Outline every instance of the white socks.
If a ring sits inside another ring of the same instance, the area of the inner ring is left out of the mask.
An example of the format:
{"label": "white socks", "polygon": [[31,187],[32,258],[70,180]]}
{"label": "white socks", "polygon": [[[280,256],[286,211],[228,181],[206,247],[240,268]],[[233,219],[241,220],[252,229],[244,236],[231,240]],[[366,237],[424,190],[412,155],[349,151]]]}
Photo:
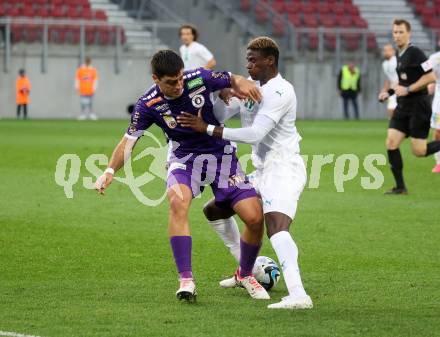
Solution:
{"label": "white socks", "polygon": [[240,259],[240,233],[236,222],[234,218],[235,217],[231,217],[227,219],[223,219],[212,221],[207,221],[217,233],[223,241],[225,245],[233,256],[238,262]]}
{"label": "white socks", "polygon": [[435,160],[437,165],[440,164],[440,150],[438,153],[437,151],[434,155]]}
{"label": "white socks", "polygon": [[275,251],[282,269],[285,282],[290,296],[298,296],[302,297],[307,295],[305,291],[301,280],[298,263],[298,249],[290,233],[286,231],[282,231],[273,235],[270,240]]}

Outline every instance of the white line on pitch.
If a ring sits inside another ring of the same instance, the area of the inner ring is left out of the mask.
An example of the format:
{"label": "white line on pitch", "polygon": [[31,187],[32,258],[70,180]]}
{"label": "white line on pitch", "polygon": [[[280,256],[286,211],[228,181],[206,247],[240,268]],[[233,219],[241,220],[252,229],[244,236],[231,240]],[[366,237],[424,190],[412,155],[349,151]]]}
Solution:
{"label": "white line on pitch", "polygon": [[12,332],[0,331],[0,336],[18,337],[40,337],[42,336],[27,335],[15,332]]}

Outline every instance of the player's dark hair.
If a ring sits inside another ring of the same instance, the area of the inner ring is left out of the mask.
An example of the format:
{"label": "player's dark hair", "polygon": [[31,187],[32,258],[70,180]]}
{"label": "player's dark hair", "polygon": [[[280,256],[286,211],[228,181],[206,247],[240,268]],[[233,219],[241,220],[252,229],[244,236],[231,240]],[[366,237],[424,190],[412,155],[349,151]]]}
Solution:
{"label": "player's dark hair", "polygon": [[268,37],[262,36],[263,37],[258,37],[250,41],[247,46],[247,49],[260,51],[264,57],[273,56],[275,59],[275,65],[278,66],[279,52],[279,48],[276,42],[272,39]]}
{"label": "player's dark hair", "polygon": [[403,19],[396,19],[393,21],[393,25],[405,25],[407,31],[410,32],[411,30],[411,25],[407,20]]}
{"label": "player's dark hair", "polygon": [[182,29],[190,29],[193,36],[193,40],[196,41],[197,41],[198,37],[198,32],[194,25],[189,24],[185,24],[181,26],[179,30],[179,35],[181,35],[182,31]]}
{"label": "player's dark hair", "polygon": [[184,68],[184,64],[182,59],[178,54],[171,50],[160,50],[154,54],[151,61],[151,66],[152,74],[156,75],[159,79],[165,76],[177,76],[182,69]]}

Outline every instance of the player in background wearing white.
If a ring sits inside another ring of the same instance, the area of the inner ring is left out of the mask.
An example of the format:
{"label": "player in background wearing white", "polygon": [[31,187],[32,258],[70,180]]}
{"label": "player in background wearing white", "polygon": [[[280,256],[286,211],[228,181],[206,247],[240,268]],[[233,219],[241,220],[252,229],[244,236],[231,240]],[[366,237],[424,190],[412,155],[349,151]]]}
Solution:
{"label": "player in background wearing white", "polygon": [[181,26],[179,31],[181,40],[183,44],[180,48],[180,54],[184,62],[184,70],[190,70],[198,68],[203,67],[207,69],[212,69],[216,66],[216,61],[212,53],[203,45],[197,42],[198,37],[198,33],[197,29],[193,26],[189,24],[186,24]]}
{"label": "player in background wearing white", "polygon": [[[396,73],[397,61],[395,54],[395,51],[392,44],[388,43],[383,46],[383,50],[382,52],[384,60],[382,64],[383,71],[386,77],[384,83],[383,87],[378,97],[381,102],[385,101],[385,100],[388,95],[388,90],[393,89],[397,86],[399,81],[397,71]],[[387,110],[389,120],[392,116],[394,111],[397,105],[397,99],[395,93],[387,98]]]}
{"label": "player in background wearing white", "polygon": [[[203,121],[203,116],[198,117],[184,113],[177,120],[183,126],[192,127],[195,131],[204,132],[215,137],[237,142],[252,144],[252,160],[256,170],[251,181],[262,199],[267,234],[279,260],[289,294],[278,303],[268,305],[269,309],[305,309],[314,307],[312,301],[305,291],[300,275],[298,264],[298,249],[289,231],[290,225],[296,213],[298,199],[306,183],[307,176],[299,145],[301,138],[295,127],[297,101],[293,86],[278,73],[279,48],[273,40],[267,37],[258,37],[249,42],[247,49],[247,68],[250,75],[262,92],[262,99],[259,104],[249,101],[243,102],[233,99],[221,118],[216,111],[216,117],[225,120],[240,111],[242,127],[235,129],[209,125]],[[230,247],[237,247],[238,229],[231,212],[222,211],[211,202],[204,208],[205,215],[235,256],[238,252]],[[236,277],[220,282],[222,287],[233,287],[236,283]]]}
{"label": "player in background wearing white", "polygon": [[[438,51],[430,56],[429,59],[430,64],[431,64],[436,77],[436,80],[434,92],[434,98],[432,104],[432,108],[431,127],[434,131],[433,140],[440,140],[440,51]],[[432,170],[433,173],[440,173],[440,152],[436,152],[434,156],[436,164]],[[440,38],[437,43],[440,50],[440,40]]]}

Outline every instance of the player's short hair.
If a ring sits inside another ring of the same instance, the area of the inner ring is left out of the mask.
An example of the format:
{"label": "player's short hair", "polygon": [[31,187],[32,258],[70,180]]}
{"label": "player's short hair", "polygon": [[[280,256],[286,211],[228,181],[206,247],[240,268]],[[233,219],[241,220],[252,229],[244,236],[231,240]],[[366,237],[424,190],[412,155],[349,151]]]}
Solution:
{"label": "player's short hair", "polygon": [[396,19],[393,21],[393,25],[405,25],[407,31],[410,32],[411,30],[411,25],[408,20],[402,19]]}
{"label": "player's short hair", "polygon": [[181,26],[179,30],[179,37],[181,34],[183,29],[190,29],[193,36],[193,40],[196,41],[197,41],[198,37],[198,31],[194,25],[189,24],[185,24]]}
{"label": "player's short hair", "polygon": [[156,75],[159,79],[165,76],[177,76],[182,69],[184,68],[184,64],[182,58],[178,54],[171,50],[160,50],[154,54],[151,60],[151,68],[152,74]]}
{"label": "player's short hair", "polygon": [[248,43],[247,48],[247,49],[260,51],[263,55],[264,57],[273,56],[274,56],[275,60],[275,65],[278,66],[279,52],[279,48],[277,44],[274,40],[270,38],[265,36],[261,36],[253,39]]}

